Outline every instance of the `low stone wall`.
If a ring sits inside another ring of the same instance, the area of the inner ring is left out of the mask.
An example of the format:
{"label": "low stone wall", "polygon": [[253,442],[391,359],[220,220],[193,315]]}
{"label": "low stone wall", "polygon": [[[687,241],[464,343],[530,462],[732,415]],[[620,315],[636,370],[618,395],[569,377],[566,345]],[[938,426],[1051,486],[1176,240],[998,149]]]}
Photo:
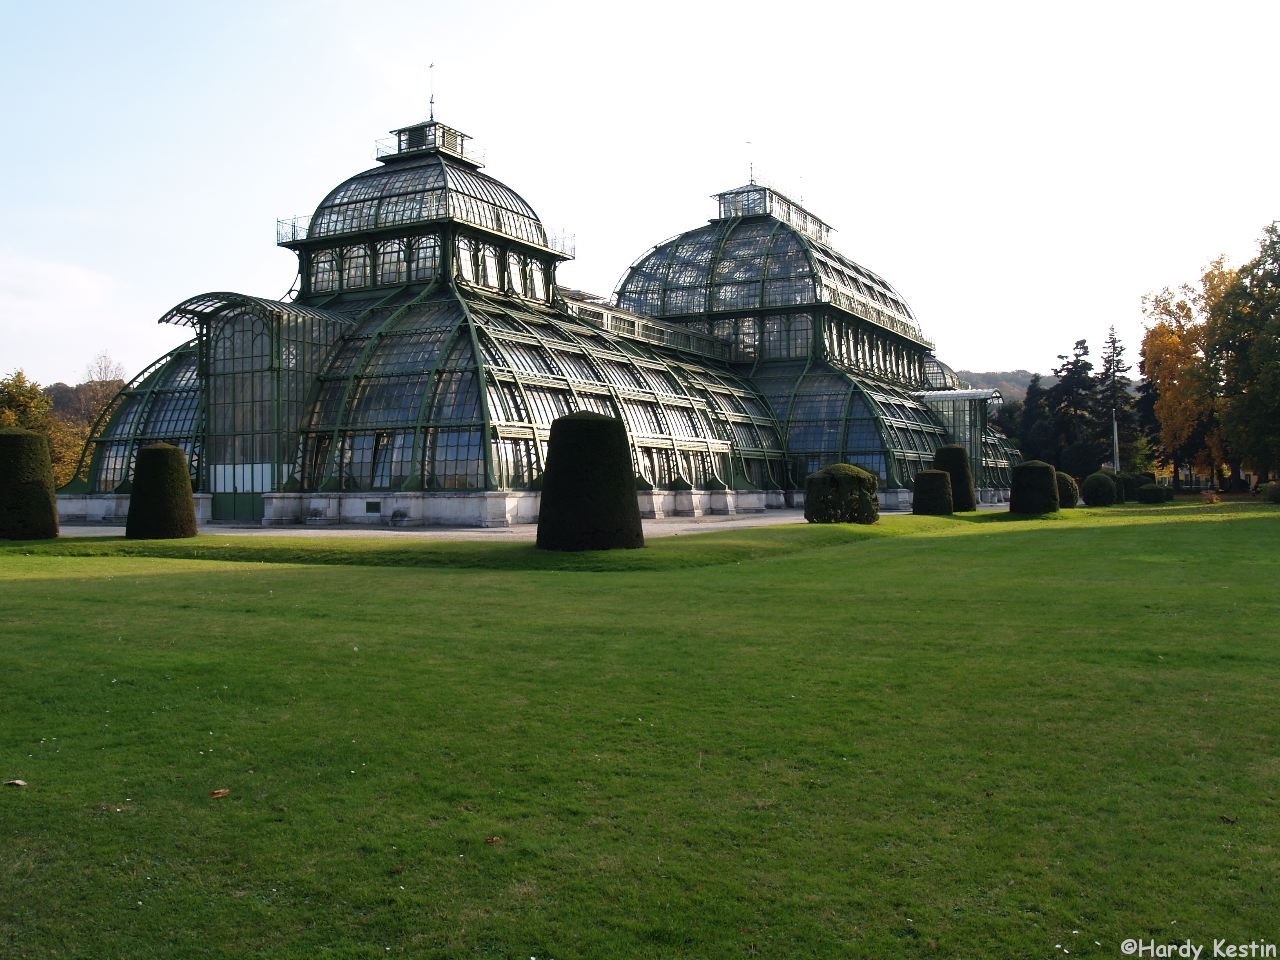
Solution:
{"label": "low stone wall", "polygon": [[641,516],[650,519],[659,519],[669,517],[698,517],[706,515],[734,515],[764,512],[766,508],[767,491],[731,491],[653,490],[636,493]]}
{"label": "low stone wall", "polygon": [[363,524],[397,527],[444,526],[497,527],[536,522],[539,493],[523,491],[440,491],[428,493],[405,493],[385,492],[264,494],[264,526],[275,526],[297,524],[316,525]]}
{"label": "low stone wall", "polygon": [[[451,526],[466,527],[498,527],[537,523],[540,495],[537,491],[436,491],[416,492],[264,493],[264,526],[377,525],[391,527]],[[643,518],[691,517],[747,514],[803,505],[803,494],[773,490],[713,491],[655,491],[638,491],[637,498]],[[127,519],[129,494],[58,494],[59,517],[62,521],[123,526]],[[212,495],[195,494],[197,521],[201,527],[212,522]]]}
{"label": "low stone wall", "polygon": [[[130,499],[128,494],[60,494],[56,496],[59,522],[86,523],[105,525],[126,525]],[[211,494],[194,494],[197,524],[202,525],[210,522],[212,499]]]}

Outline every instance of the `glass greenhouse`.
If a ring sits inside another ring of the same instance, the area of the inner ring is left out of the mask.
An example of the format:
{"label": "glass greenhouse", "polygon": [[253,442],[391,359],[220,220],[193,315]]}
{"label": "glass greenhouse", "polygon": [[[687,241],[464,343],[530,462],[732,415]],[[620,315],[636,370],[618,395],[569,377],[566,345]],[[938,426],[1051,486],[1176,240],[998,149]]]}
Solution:
{"label": "glass greenhouse", "polygon": [[966,390],[935,356],[905,301],[888,283],[832,248],[827,224],[771,188],[753,184],[718,195],[719,218],[656,246],[630,267],[611,301],[558,286],[555,269],[571,255],[517,193],[488,175],[466,152],[467,136],[433,120],[400,129],[380,152],[379,165],[346,180],[324,198],[311,216],[278,222],[278,242],[299,256],[298,293],[289,303],[223,292],[192,297],[160,319],[191,328],[193,338],[136,376],[106,409],[86,448],[88,487],[74,491],[88,517],[118,515],[127,499],[136,449],[163,440],[186,450],[203,518],[229,521],[507,524],[534,520],[550,423],[568,412],[587,409],[622,419],[631,440],[642,508],[649,515],[752,511],[796,501],[807,473],[834,461],[852,462],[875,472],[890,503],[905,503],[913,478],[943,442],[966,443],[989,497],[998,496],[1018,455],[988,422],[995,392]]}

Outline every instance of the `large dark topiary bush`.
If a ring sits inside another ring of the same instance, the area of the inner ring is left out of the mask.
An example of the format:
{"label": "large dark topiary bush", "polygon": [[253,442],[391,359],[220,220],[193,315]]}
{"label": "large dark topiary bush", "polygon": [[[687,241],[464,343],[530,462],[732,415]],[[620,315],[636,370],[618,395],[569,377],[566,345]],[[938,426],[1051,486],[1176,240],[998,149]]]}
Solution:
{"label": "large dark topiary bush", "polygon": [[1112,476],[1100,471],[1086,477],[1081,488],[1081,492],[1084,503],[1090,507],[1112,506],[1116,501],[1116,486]]}
{"label": "large dark topiary bush", "polygon": [[971,464],[966,447],[955,444],[941,446],[935,451],[933,465],[934,469],[945,471],[949,474],[953,507],[956,512],[972,511],[977,509],[977,501]]}
{"label": "large dark topiary bush", "polygon": [[1,428],[0,433],[0,539],[23,540],[55,538],[58,534],[57,510],[48,440],[42,435],[18,428]]}
{"label": "large dark topiary bush", "polygon": [[157,444],[140,448],[137,454],[126,525],[126,537],[133,539],[176,539],[196,536],[197,530],[194,501],[186,455],[180,448],[167,444]]}
{"label": "large dark topiary bush", "polygon": [[1263,493],[1268,502],[1276,504],[1280,504],[1280,481],[1272,481],[1263,488]]}
{"label": "large dark topiary bush", "polygon": [[1059,469],[1056,473],[1056,479],[1058,487],[1059,503],[1060,508],[1075,508],[1080,498],[1079,486],[1071,475]]}
{"label": "large dark topiary bush", "polygon": [[877,522],[879,503],[876,493],[878,481],[875,475],[861,468],[848,464],[841,463],[828,466],[808,476],[805,485],[805,519],[811,523],[848,523],[873,524]]}
{"label": "large dark topiary bush", "polygon": [[953,513],[952,476],[945,470],[921,470],[916,476],[914,483],[913,513],[919,515],[949,515]]}
{"label": "large dark topiary bush", "polygon": [[1020,463],[1013,467],[1010,491],[1010,514],[1037,515],[1057,512],[1060,506],[1055,468],[1050,464],[1036,459]]}
{"label": "large dark topiary bush", "polygon": [[554,420],[550,428],[547,463],[543,479],[536,547],[547,550],[574,551],[644,547],[643,529],[636,494],[636,481],[625,427],[620,420],[584,410]]}

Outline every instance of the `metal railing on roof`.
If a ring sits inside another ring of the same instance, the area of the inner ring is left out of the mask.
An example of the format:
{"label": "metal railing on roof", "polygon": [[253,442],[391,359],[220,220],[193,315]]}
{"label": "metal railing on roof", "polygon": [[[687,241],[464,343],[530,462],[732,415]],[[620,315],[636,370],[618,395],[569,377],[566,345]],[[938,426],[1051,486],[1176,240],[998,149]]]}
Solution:
{"label": "metal railing on roof", "polygon": [[283,245],[307,239],[310,227],[311,215],[301,215],[290,218],[277,220],[277,245]]}
{"label": "metal railing on roof", "polygon": [[674,324],[670,324],[637,315],[622,313],[600,306],[566,301],[569,312],[581,320],[621,337],[708,357],[727,362],[730,356],[730,345],[722,339]]}
{"label": "metal railing on roof", "polygon": [[[312,219],[312,215],[300,215],[291,218],[277,219],[277,245],[288,245],[309,239]],[[545,247],[571,259],[576,256],[576,235],[566,232],[553,234],[547,232]],[[327,236],[340,237],[345,233],[353,233],[361,231],[337,231]],[[491,232],[493,227],[480,223],[473,224]],[[460,222],[472,223],[466,217],[453,217]],[[512,236],[504,231],[496,231],[505,236]]]}
{"label": "metal railing on roof", "polygon": [[855,297],[828,283],[824,283],[821,288],[829,295],[829,302],[849,312],[933,350],[934,342],[925,337],[914,325],[882,309]]}

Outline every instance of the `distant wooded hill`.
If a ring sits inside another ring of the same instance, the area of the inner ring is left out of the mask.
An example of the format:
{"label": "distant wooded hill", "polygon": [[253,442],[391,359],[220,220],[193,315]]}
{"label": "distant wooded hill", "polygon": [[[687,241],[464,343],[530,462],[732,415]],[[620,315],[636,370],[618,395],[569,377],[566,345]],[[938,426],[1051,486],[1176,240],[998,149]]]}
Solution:
{"label": "distant wooded hill", "polygon": [[[975,388],[991,388],[999,390],[1003,399],[1008,402],[1024,400],[1027,386],[1033,375],[1032,371],[1022,370],[999,372],[979,372],[964,370],[955,371],[959,378],[970,383]],[[1056,381],[1056,377],[1042,374],[1042,385],[1046,388]]]}

